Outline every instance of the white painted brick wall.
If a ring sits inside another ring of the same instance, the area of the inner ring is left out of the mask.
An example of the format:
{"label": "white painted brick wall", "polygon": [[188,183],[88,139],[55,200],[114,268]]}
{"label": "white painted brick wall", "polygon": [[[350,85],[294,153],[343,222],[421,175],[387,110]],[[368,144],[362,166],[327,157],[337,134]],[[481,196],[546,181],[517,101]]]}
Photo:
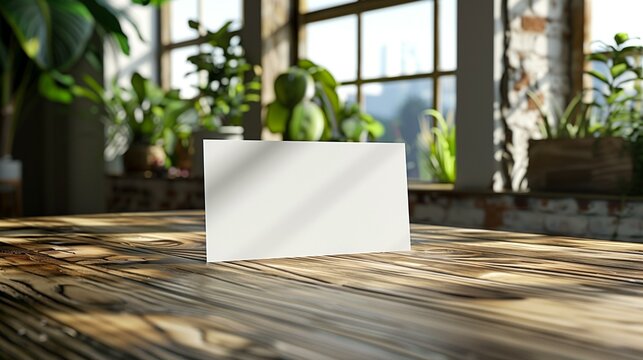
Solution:
{"label": "white painted brick wall", "polygon": [[[543,101],[548,107],[565,107],[565,99],[569,97],[570,76],[568,72],[569,51],[567,46],[569,29],[567,7],[569,0],[509,0],[508,4],[509,14],[510,42],[507,52],[510,68],[506,69],[509,81],[509,105],[505,112],[508,124],[513,133],[514,186],[516,190],[518,181],[525,173],[528,163],[527,157],[528,139],[533,138],[540,138],[538,125],[539,117],[537,110],[528,107],[527,92],[530,86],[536,86],[543,97]],[[544,28],[541,32],[540,25],[544,22]]]}

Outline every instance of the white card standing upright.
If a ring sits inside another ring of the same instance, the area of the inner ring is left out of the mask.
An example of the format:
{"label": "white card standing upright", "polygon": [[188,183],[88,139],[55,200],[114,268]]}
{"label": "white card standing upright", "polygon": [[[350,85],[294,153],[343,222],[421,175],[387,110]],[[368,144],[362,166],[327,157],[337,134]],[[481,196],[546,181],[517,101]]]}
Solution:
{"label": "white card standing upright", "polygon": [[207,257],[208,262],[286,257],[292,257],[410,250],[410,238],[404,144],[378,143],[293,142],[204,140],[204,167]]}

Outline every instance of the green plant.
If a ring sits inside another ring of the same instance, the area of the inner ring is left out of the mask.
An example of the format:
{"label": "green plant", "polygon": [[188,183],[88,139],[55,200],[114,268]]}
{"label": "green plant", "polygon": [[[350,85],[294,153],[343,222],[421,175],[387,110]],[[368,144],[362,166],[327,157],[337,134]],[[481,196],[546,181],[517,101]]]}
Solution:
{"label": "green plant", "polygon": [[[198,54],[188,57],[188,61],[196,67],[193,72],[206,79],[198,84],[199,93],[195,103],[199,116],[201,126],[213,131],[221,125],[241,125],[244,112],[248,111],[251,102],[258,102],[260,98],[261,85],[259,76],[261,69],[249,63],[246,59],[239,35],[230,31],[231,22],[228,22],[215,32],[205,31],[206,46],[202,46]],[[202,32],[202,25],[195,21],[189,21],[189,26],[198,32]]]}
{"label": "green plant", "polygon": [[541,136],[545,139],[564,138],[582,138],[596,135],[601,131],[602,127],[595,118],[593,110],[594,104],[588,104],[582,101],[583,93],[576,95],[562,111],[557,109],[550,113],[545,109],[545,107],[533,92],[526,93],[535,105],[541,116],[540,129]]}
{"label": "green plant", "polygon": [[169,159],[173,154],[176,147],[177,141],[187,141],[193,129],[196,125],[197,115],[194,107],[193,100],[182,99],[178,90],[164,90],[150,80],[137,73],[133,73],[128,87],[122,87],[115,80],[108,92],[90,77],[84,77],[88,90],[82,95],[102,106],[104,113],[104,120],[107,130],[107,142],[106,147],[112,152],[112,156],[121,154],[126,150],[128,145],[134,143],[148,145],[162,145]]}
{"label": "green plant", "polygon": [[[584,72],[598,81],[598,85],[578,94],[572,99],[564,110],[555,110],[551,115],[533,92],[528,92],[528,95],[539,111],[541,116],[541,134],[543,138],[576,138],[602,136],[620,136],[631,139],[641,128],[643,93],[641,89],[641,82],[643,78],[643,71],[640,60],[643,50],[641,46],[628,45],[634,39],[625,33],[618,33],[614,36],[615,46],[600,42],[601,50],[588,55],[587,60],[594,62],[607,71],[602,72],[595,68]],[[583,100],[589,92],[593,98],[588,102]],[[635,85],[628,89],[630,83]]]}
{"label": "green plant", "polygon": [[[304,59],[299,61],[298,66],[289,70],[286,74],[292,74],[293,81],[290,85],[289,91],[299,93],[288,96],[297,99],[301,99],[299,103],[294,104],[282,96],[278,96],[274,102],[268,105],[268,110],[266,116],[266,125],[271,132],[283,134],[285,140],[297,139],[291,130],[293,121],[300,122],[294,116],[299,116],[294,110],[300,102],[311,102],[322,110],[324,121],[323,131],[318,136],[301,139],[304,140],[349,141],[364,141],[377,139],[384,134],[384,126],[370,115],[362,111],[358,104],[349,104],[341,102],[337,93],[338,83],[329,71],[309,60]],[[312,94],[309,94],[311,86],[293,86],[302,82],[312,82]],[[283,92],[281,88],[287,86],[276,82],[276,94]],[[306,73],[310,76],[294,76],[302,72]],[[311,121],[311,126],[318,126],[317,121]],[[314,133],[311,131],[301,130],[305,133]],[[306,105],[311,109],[316,106]]]}
{"label": "green plant", "polygon": [[429,109],[424,112],[424,116],[435,120],[431,125],[426,118],[420,118],[420,132],[418,135],[418,146],[420,154],[420,164],[421,172],[428,174],[431,180],[443,183],[454,183],[456,175],[455,160],[456,153],[455,140],[455,126],[451,115],[448,120],[438,111],[434,109]]}
{"label": "green plant", "polygon": [[[618,135],[629,137],[640,125],[642,113],[643,93],[641,86],[643,78],[643,68],[641,62],[641,56],[643,56],[643,46],[630,45],[632,40],[627,33],[618,33],[614,35],[615,46],[600,42],[601,50],[588,55],[588,60],[602,65],[607,70],[606,74],[594,68],[585,72],[598,81],[601,86],[592,88],[596,96],[594,102],[600,110],[604,135]],[[630,83],[635,85],[628,89]]]}
{"label": "green plant", "polygon": [[[25,99],[36,83],[41,94],[51,100],[63,103],[70,103],[77,94],[74,78],[64,73],[84,55],[88,54],[87,49],[92,37],[96,33],[101,39],[110,38],[117,42],[121,51],[125,54],[129,53],[128,39],[122,29],[120,19],[124,14],[109,5],[106,0],[1,0],[0,5],[0,70],[1,74],[0,101],[1,130],[0,137],[0,156],[11,156],[14,136]],[[160,1],[140,0],[132,0],[137,4],[160,3]]]}

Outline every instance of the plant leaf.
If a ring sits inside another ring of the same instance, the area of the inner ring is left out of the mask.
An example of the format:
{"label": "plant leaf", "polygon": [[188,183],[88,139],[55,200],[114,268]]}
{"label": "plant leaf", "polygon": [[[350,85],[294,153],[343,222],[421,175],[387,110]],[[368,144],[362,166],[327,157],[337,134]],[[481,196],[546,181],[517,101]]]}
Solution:
{"label": "plant leaf", "polygon": [[615,65],[610,68],[610,73],[613,79],[615,79],[621,75],[626,71],[628,70],[629,66],[627,63],[620,63]]}
{"label": "plant leaf", "polygon": [[290,110],[279,103],[280,102],[275,101],[268,105],[267,109],[266,118],[266,125],[271,132],[276,133],[283,133],[286,131],[288,122],[290,117]]}
{"label": "plant leaf", "polygon": [[603,63],[607,63],[609,60],[609,59],[605,54],[601,53],[593,53],[591,54],[590,54],[585,58],[589,61],[598,61]]}
{"label": "plant leaf", "polygon": [[39,78],[38,86],[40,93],[48,99],[57,102],[67,104],[71,103],[73,99],[73,95],[69,89],[65,87],[60,86],[49,72],[42,72]]}
{"label": "plant leaf", "polygon": [[620,33],[615,34],[614,39],[617,45],[620,45],[624,43],[629,40],[629,36],[628,34],[623,32],[618,32]]}
{"label": "plant leaf", "polygon": [[13,30],[24,52],[42,69],[65,68],[76,62],[83,53],[92,34],[94,26],[94,21],[88,9],[78,0],[1,0],[0,5],[0,11]]}
{"label": "plant leaf", "polygon": [[[123,14],[111,6],[110,4],[103,0],[78,0],[83,3],[91,13],[95,21],[95,25],[106,33],[114,37],[119,45],[119,46],[124,54],[129,55],[130,49],[128,39],[121,26],[119,17],[123,17]],[[136,26],[136,24],[130,20],[130,22],[134,27],[139,35],[140,37],[140,32]]]}
{"label": "plant leaf", "polygon": [[610,85],[610,83],[606,76],[600,72],[596,70],[592,69],[585,72],[586,73],[591,76],[608,85]]}
{"label": "plant leaf", "polygon": [[139,101],[141,102],[145,99],[147,94],[146,83],[147,81],[143,76],[136,72],[132,75],[131,82],[132,87],[134,90]]}

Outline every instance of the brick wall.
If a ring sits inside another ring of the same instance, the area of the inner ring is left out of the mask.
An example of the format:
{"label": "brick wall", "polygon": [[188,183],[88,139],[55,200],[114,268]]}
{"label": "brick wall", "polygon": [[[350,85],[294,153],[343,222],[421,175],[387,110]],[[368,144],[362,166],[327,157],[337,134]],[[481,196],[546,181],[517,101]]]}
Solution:
{"label": "brick wall", "polygon": [[416,191],[410,190],[409,199],[412,222],[452,226],[505,230],[616,240],[643,242],[643,199],[627,200],[609,197],[593,199],[588,197],[576,198],[570,196],[527,194],[507,194],[497,193],[479,194],[463,193],[452,191]]}
{"label": "brick wall", "polygon": [[512,143],[512,152],[514,163],[512,173],[513,189],[517,189],[527,167],[527,143],[530,138],[539,138],[538,124],[539,116],[536,105],[526,96],[530,86],[537,87],[537,97],[548,106],[564,107],[570,94],[571,75],[569,71],[570,41],[570,27],[569,0],[508,0],[507,17],[509,27],[506,51],[507,66],[505,77],[507,92],[502,110],[503,116],[511,132],[508,140]]}

